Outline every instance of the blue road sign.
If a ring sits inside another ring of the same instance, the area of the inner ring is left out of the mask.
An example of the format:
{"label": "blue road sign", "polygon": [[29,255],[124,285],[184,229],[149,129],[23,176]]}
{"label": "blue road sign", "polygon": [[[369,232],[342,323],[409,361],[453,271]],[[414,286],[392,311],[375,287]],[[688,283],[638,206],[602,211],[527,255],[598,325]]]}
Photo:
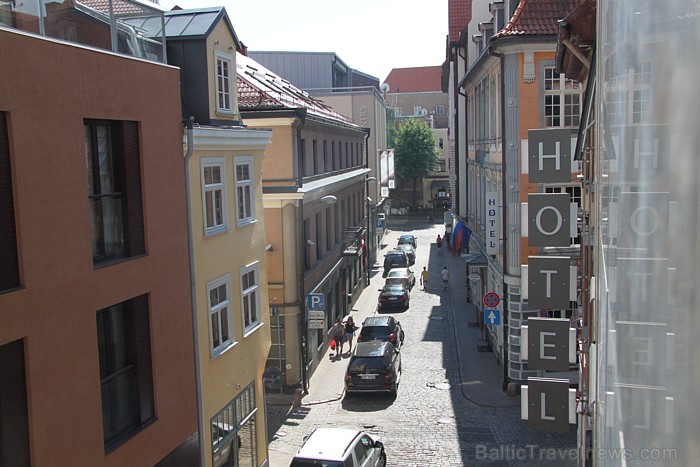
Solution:
{"label": "blue road sign", "polygon": [[485,324],[490,325],[501,325],[501,315],[499,309],[484,309],[484,320]]}
{"label": "blue road sign", "polygon": [[308,293],[307,296],[307,309],[310,311],[325,311],[325,298],[323,293]]}

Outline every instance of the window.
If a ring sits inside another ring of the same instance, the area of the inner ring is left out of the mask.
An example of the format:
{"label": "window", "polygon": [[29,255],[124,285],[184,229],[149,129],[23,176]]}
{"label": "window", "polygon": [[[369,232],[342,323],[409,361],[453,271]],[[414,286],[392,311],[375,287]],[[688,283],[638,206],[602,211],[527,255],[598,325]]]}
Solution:
{"label": "window", "polygon": [[312,140],[312,158],[313,170],[313,174],[320,174],[318,162],[317,140]]}
{"label": "window", "polygon": [[321,213],[317,212],[315,215],[315,229],[316,251],[316,258],[321,258],[323,252],[321,238],[322,238],[321,233]]}
{"label": "window", "polygon": [[85,120],[85,152],[88,180],[88,193],[90,208],[90,220],[93,260],[95,264],[145,253],[145,238],[142,201],[138,127],[138,122]]}
{"label": "window", "polygon": [[402,115],[402,107],[394,107],[394,116],[397,117],[401,117]]}
{"label": "window", "polygon": [[223,457],[220,451],[228,449],[235,453],[232,457],[233,463],[228,465],[257,467],[257,435],[255,418],[257,414],[255,387],[253,382],[244,389],[229,403],[211,419],[212,465],[222,465],[213,460]]}
{"label": "window", "polygon": [[226,198],[225,175],[226,171],[224,158],[206,158],[201,161],[204,211],[205,235],[219,232],[227,228],[227,217]]}
{"label": "window", "polygon": [[544,94],[545,127],[574,127],[579,125],[580,111],[581,90],[580,83],[570,79],[567,79],[564,74],[557,73],[554,67],[544,67]]}
{"label": "window", "polygon": [[435,114],[440,115],[444,114],[444,105],[436,105],[435,108]]}
{"label": "window", "polygon": [[0,465],[15,466],[31,466],[30,457],[29,426],[25,363],[24,340],[20,339],[0,346],[0,372],[2,376],[0,383],[0,434],[5,442],[0,442]]}
{"label": "window", "polygon": [[132,436],[155,417],[151,360],[150,325],[147,295],[143,295],[98,311],[96,316],[100,374],[104,443],[106,449],[111,448]]}
{"label": "window", "polygon": [[242,308],[244,327],[246,331],[260,324],[260,297],[259,274],[259,265],[257,262],[246,267],[241,270],[241,286]]}
{"label": "window", "polygon": [[243,224],[249,223],[255,220],[255,207],[254,188],[252,176],[253,172],[253,157],[245,156],[247,157],[238,157],[234,158],[235,172],[235,183],[237,210],[237,223],[239,226]]}
{"label": "window", "polygon": [[327,141],[323,140],[323,170],[324,172],[328,172],[330,167],[328,157],[327,145]]}
{"label": "window", "polygon": [[210,343],[211,356],[214,357],[220,354],[234,343],[233,338],[233,327],[231,298],[231,279],[229,274],[207,284],[207,291],[209,311]]}
{"label": "window", "polygon": [[216,60],[216,70],[217,76],[216,85],[217,107],[217,111],[227,113],[233,113],[232,92],[232,57],[229,55],[218,51],[215,52]]}
{"label": "window", "polygon": [[333,247],[332,239],[332,231],[331,212],[331,208],[327,208],[325,216],[326,242],[326,249],[329,250]]}
{"label": "window", "polygon": [[413,115],[416,116],[421,115],[423,110],[422,106],[414,106],[413,109]]}
{"label": "window", "polygon": [[18,287],[20,283],[18,254],[16,238],[16,229],[14,211],[11,165],[6,114],[0,111],[0,259],[0,291]]}
{"label": "window", "polygon": [[337,166],[336,165],[336,149],[335,151],[336,146],[335,141],[331,141],[331,158],[332,170],[335,171]]}

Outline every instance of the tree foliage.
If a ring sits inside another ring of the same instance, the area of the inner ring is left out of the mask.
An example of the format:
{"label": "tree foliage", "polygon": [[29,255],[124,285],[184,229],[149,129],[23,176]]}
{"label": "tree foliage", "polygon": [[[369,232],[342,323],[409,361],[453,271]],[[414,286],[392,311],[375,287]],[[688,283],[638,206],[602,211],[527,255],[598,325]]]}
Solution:
{"label": "tree foliage", "polygon": [[413,180],[412,203],[415,207],[417,199],[417,180],[426,176],[436,167],[439,157],[439,152],[434,134],[430,128],[422,121],[415,119],[409,119],[399,128],[394,149],[395,161],[395,170],[397,178],[401,180]]}
{"label": "tree foliage", "polygon": [[424,123],[416,119],[408,119],[399,129],[394,150],[395,156],[395,168],[397,177],[404,180],[421,178],[427,176],[436,166],[439,158],[439,154],[435,137],[431,129]]}

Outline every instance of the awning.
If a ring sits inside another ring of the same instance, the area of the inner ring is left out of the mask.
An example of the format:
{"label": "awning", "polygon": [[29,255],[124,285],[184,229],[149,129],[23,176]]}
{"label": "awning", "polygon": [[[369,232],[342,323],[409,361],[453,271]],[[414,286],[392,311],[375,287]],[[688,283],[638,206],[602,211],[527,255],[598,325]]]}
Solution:
{"label": "awning", "polygon": [[465,262],[467,266],[476,267],[488,267],[488,260],[483,254],[479,253],[468,253],[460,255]]}

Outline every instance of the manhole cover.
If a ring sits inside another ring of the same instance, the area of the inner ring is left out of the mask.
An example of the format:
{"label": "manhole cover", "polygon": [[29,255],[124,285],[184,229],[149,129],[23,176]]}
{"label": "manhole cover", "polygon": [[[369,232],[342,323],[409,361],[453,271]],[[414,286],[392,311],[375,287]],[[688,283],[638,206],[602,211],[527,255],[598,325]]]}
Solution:
{"label": "manhole cover", "polygon": [[451,385],[448,383],[436,383],[434,386],[435,388],[445,390],[450,389]]}
{"label": "manhole cover", "polygon": [[451,418],[447,417],[442,417],[437,420],[438,423],[443,424],[450,424],[454,422],[455,421]]}

